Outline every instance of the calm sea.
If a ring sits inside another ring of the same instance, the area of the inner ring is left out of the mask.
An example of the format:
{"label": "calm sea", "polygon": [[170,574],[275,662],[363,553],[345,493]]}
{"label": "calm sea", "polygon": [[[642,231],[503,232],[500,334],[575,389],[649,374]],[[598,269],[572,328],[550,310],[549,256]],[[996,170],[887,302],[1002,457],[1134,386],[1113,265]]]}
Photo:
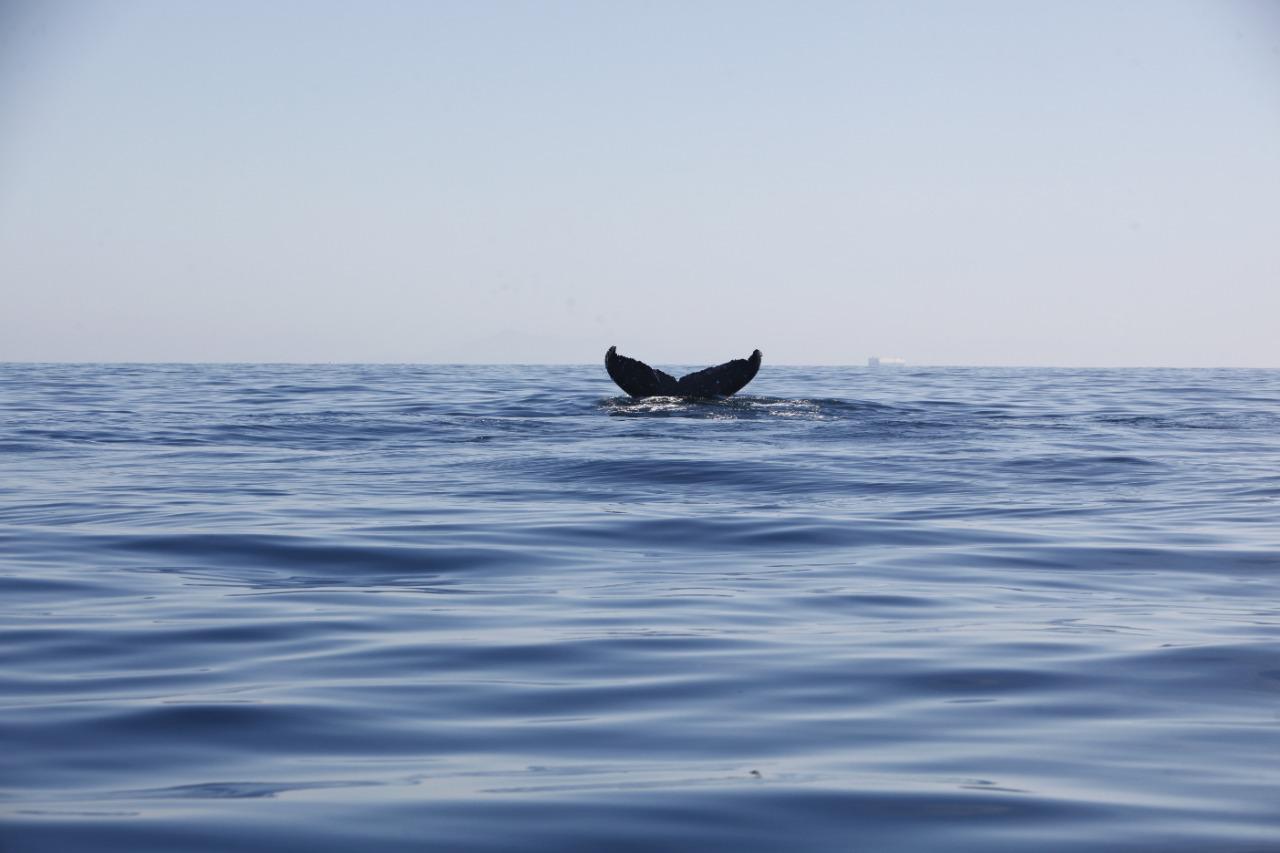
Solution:
{"label": "calm sea", "polygon": [[0,847],[4,852],[625,850],[1280,851],[1280,371],[803,368],[766,366],[741,397],[719,402],[627,401],[600,367],[0,365]]}

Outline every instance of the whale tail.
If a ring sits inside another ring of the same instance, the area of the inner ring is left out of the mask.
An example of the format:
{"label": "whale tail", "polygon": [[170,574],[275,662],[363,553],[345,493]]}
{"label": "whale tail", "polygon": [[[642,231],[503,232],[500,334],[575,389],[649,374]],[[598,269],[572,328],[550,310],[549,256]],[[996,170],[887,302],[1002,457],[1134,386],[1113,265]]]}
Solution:
{"label": "whale tail", "polygon": [[686,375],[678,379],[641,361],[618,354],[612,345],[605,355],[605,366],[610,377],[624,392],[635,398],[655,396],[711,397],[732,395],[747,385],[757,373],[762,360],[762,352],[757,349],[747,359],[736,359]]}

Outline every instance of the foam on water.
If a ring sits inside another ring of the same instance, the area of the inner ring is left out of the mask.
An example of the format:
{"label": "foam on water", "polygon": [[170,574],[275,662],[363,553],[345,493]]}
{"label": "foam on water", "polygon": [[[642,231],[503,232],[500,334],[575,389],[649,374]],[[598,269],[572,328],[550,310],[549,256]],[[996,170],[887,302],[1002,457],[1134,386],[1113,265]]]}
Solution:
{"label": "foam on water", "polygon": [[599,367],[1,365],[0,390],[0,850],[10,851],[675,849],[1278,850],[1280,834],[1280,371],[766,368],[744,395],[723,402],[620,398]]}

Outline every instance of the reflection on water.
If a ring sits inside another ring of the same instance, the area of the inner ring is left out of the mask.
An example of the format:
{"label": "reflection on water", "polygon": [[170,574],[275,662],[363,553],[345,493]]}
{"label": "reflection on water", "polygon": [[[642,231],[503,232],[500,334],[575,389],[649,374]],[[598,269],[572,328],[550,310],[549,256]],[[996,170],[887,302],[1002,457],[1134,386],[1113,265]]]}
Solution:
{"label": "reflection on water", "polygon": [[349,366],[60,366],[0,365],[0,706],[0,849],[8,851],[673,849],[1280,850],[1275,759],[1280,750],[1280,373],[1267,371],[896,370],[767,368],[742,397],[719,401],[619,398],[600,368]]}

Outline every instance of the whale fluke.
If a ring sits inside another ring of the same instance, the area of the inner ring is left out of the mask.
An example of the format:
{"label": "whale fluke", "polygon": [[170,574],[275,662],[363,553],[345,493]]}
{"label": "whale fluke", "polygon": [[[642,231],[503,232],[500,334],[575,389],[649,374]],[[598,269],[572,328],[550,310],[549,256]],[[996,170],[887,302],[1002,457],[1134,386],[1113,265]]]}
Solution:
{"label": "whale fluke", "polygon": [[655,396],[711,397],[732,395],[742,389],[754,378],[761,364],[762,352],[756,349],[749,358],[732,360],[723,364],[688,374],[678,379],[638,360],[618,354],[612,345],[605,355],[605,365],[610,378],[625,392],[633,398]]}

